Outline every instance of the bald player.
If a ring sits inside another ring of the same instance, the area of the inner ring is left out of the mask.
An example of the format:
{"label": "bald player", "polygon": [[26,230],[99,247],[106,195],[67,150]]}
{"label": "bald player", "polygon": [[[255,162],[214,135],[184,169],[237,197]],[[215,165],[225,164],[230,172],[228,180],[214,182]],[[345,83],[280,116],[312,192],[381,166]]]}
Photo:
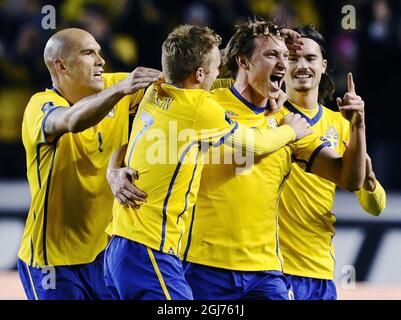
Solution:
{"label": "bald player", "polygon": [[18,270],[28,299],[104,299],[111,298],[105,285],[103,274],[103,252],[109,240],[104,231],[111,219],[113,198],[105,178],[108,161],[112,151],[128,141],[128,124],[130,111],[136,107],[143,95],[143,89],[161,77],[161,73],[155,69],[137,68],[131,73],[103,74],[103,67],[105,63],[100,54],[101,48],[92,35],[82,29],[65,29],[56,33],[48,40],[44,52],[44,59],[52,80],[53,88],[32,95],[25,111],[22,128],[22,136],[27,158],[27,174],[32,200],[19,253]]}

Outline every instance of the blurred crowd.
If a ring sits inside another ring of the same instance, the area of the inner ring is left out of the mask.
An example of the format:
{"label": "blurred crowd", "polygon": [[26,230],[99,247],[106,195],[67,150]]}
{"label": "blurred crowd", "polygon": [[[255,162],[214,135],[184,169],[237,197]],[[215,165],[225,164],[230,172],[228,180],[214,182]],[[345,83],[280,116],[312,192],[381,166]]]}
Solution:
{"label": "blurred crowd", "polygon": [[[357,92],[366,102],[368,150],[372,157],[376,173],[386,188],[401,190],[401,166],[393,165],[401,162],[401,147],[397,106],[401,82],[398,77],[401,63],[401,0],[389,0],[322,1],[314,0],[170,0],[95,0],[0,0],[0,173],[0,178],[25,178],[25,155],[21,142],[21,125],[24,109],[31,95],[51,85],[50,78],[43,62],[43,49],[47,39],[56,31],[42,28],[42,20],[46,14],[41,12],[44,5],[52,5],[56,10],[56,30],[67,27],[80,27],[92,33],[102,47],[102,54],[106,61],[105,71],[129,71],[139,65],[160,68],[161,43],[174,26],[184,23],[212,26],[223,38],[223,48],[233,32],[235,25],[251,16],[260,16],[292,28],[300,24],[313,24],[325,36],[328,43],[329,68],[337,86],[336,96],[342,96],[346,88],[346,73],[352,71],[356,80]],[[346,14],[341,12],[344,5],[355,6],[356,30],[344,30],[341,22]],[[334,100],[325,102],[331,108],[336,108]]]}

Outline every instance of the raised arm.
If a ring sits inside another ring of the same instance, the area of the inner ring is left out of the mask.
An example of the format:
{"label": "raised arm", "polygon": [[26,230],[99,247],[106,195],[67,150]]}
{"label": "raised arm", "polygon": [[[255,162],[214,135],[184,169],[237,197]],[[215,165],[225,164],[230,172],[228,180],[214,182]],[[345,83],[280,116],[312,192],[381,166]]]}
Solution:
{"label": "raised arm", "polygon": [[161,78],[161,72],[157,70],[148,68],[138,67],[123,80],[103,91],[85,98],[79,101],[69,108],[58,108],[51,113],[46,120],[44,129],[49,143],[56,137],[68,132],[80,132],[100,122],[110,111],[118,101],[126,95],[132,94],[139,90],[148,86],[153,82]]}
{"label": "raised arm", "polygon": [[347,78],[348,90],[343,99],[337,97],[337,101],[341,113],[350,123],[350,136],[349,145],[342,158],[332,148],[323,148],[317,155],[311,169],[311,172],[329,180],[333,182],[340,187],[347,190],[354,191],[359,190],[362,186],[365,179],[366,167],[366,141],[365,132],[364,109],[364,103],[360,96],[356,95],[354,81],[350,72]]}

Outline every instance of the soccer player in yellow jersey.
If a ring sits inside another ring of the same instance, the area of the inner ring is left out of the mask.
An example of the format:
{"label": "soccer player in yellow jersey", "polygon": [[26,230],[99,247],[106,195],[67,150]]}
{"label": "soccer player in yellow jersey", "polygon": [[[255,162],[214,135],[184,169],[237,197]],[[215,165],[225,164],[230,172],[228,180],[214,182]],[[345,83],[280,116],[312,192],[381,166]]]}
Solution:
{"label": "soccer player in yellow jersey", "polygon": [[[331,212],[334,201],[336,185],[329,181],[303,171],[296,165],[292,165],[291,173],[283,190],[279,206],[279,223],[280,227],[279,236],[281,249],[284,260],[284,271],[288,276],[293,288],[295,299],[304,300],[336,299],[336,289],[333,281],[334,265],[334,250],[332,240],[335,233],[334,229],[335,215]],[[324,136],[330,143],[331,147],[340,154],[344,153],[346,149],[345,142],[349,141],[350,124],[339,112],[335,112],[321,105],[323,99],[334,92],[334,85],[328,76],[327,71],[326,49],[324,37],[312,27],[301,27],[294,29],[301,35],[304,44],[302,50],[290,51],[289,66],[286,81],[286,88],[288,100],[285,104],[288,110],[300,115],[310,123],[315,133]],[[375,177],[369,156],[367,157],[366,176],[362,187],[356,194],[363,208],[371,214],[378,215],[385,207],[385,192]],[[348,85],[349,92],[353,92],[352,79],[348,78]]]}
{"label": "soccer player in yellow jersey", "polygon": [[82,29],[65,29],[56,33],[48,40],[44,52],[44,59],[51,76],[53,88],[34,94],[26,107],[22,128],[22,136],[27,158],[27,173],[32,200],[19,253],[18,270],[28,299],[98,299],[111,298],[103,278],[103,252],[108,241],[107,235],[104,231],[111,219],[113,198],[105,178],[108,161],[113,150],[128,140],[128,121],[130,109],[138,104],[143,95],[143,88],[161,77],[160,71],[144,68],[138,68],[130,74],[103,74],[104,61],[100,55],[100,47],[92,35]]}
{"label": "soccer player in yellow jersey", "polygon": [[[248,138],[238,134],[244,127],[231,120],[224,110],[207,90],[211,87],[218,74],[220,59],[218,47],[221,41],[220,37],[208,28],[185,25],[176,28],[169,34],[162,47],[162,67],[166,83],[150,87],[146,92],[134,122],[124,161],[125,166],[137,168],[139,177],[136,182],[137,187],[147,192],[146,202],[139,207],[127,207],[119,203],[127,197],[124,195],[115,201],[113,209],[113,220],[107,231],[113,236],[105,253],[105,272],[106,282],[114,297],[120,299],[193,299],[192,292],[186,281],[178,255],[185,230],[185,217],[192,208],[196,199],[204,158],[209,147],[217,147],[231,140],[239,151],[247,148]],[[266,128],[250,130],[255,142],[250,149],[257,155],[264,155],[295,139],[311,133],[299,116],[287,121],[292,125],[285,125],[275,130]]]}
{"label": "soccer player in yellow jersey", "polygon": [[[263,158],[256,156],[253,166],[243,171],[241,175],[236,174],[237,164],[214,164],[206,165],[203,172],[196,204],[188,217],[189,231],[182,237],[185,244],[181,246],[180,255],[186,261],[185,276],[193,291],[194,297],[198,299],[290,299],[289,284],[282,272],[282,260],[278,240],[278,231],[277,202],[285,180],[290,171],[292,154],[306,168],[333,180],[340,180],[344,187],[350,189],[358,188],[363,183],[365,160],[365,149],[363,119],[363,104],[343,106],[353,115],[354,130],[347,155],[342,158],[328,147],[329,143],[314,136],[306,137]],[[275,118],[263,116],[271,105],[267,100],[279,99],[280,86],[287,67],[287,49],[277,27],[262,21],[251,21],[239,27],[236,34],[232,37],[226,50],[228,66],[236,80],[233,87],[213,91],[213,98],[221,104],[233,119],[251,128],[275,127],[288,111],[280,112]],[[349,171],[355,172],[354,176],[349,175]]]}

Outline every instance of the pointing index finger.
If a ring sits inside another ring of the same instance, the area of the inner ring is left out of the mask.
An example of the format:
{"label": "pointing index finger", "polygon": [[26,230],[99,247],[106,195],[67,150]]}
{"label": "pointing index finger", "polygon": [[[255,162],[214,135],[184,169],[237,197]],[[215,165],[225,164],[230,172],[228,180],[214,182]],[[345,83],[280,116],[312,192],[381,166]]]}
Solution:
{"label": "pointing index finger", "polygon": [[347,82],[348,92],[350,92],[352,94],[356,94],[355,89],[355,85],[353,80],[353,76],[351,72],[349,72],[347,76]]}

